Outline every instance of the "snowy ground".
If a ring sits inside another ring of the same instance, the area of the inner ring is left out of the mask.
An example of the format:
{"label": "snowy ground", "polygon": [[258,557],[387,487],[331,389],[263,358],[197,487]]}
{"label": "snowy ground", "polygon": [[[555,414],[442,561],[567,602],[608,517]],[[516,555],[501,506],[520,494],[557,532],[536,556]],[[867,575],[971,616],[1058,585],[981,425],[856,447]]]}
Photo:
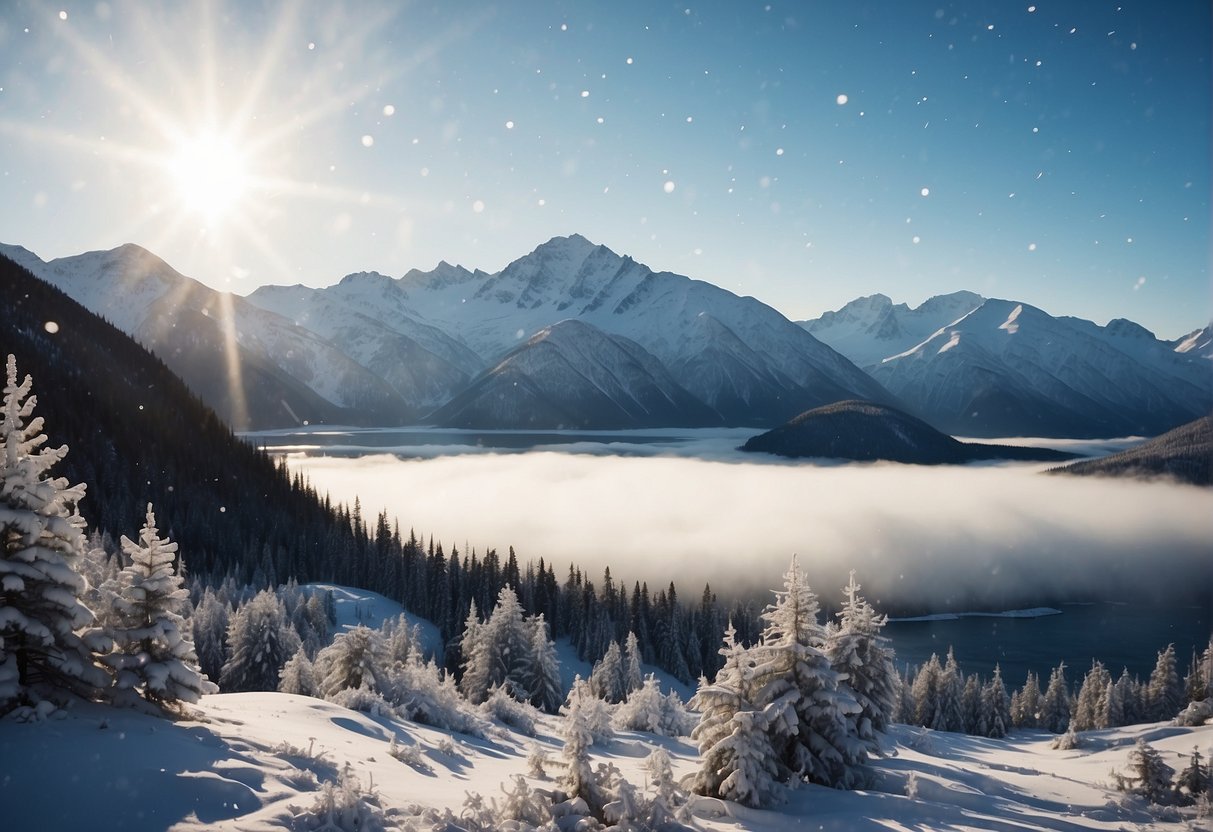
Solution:
{"label": "snowy ground", "polygon": [[403,614],[410,627],[418,627],[422,649],[428,655],[442,656],[443,641],[438,627],[428,620],[404,611],[401,604],[380,594],[363,589],[325,583],[308,583],[300,586],[304,592],[325,591],[332,593],[336,610],[336,625],[341,630],[352,629],[360,625],[379,630],[385,621],[392,620]]}
{"label": "snowy ground", "polygon": [[[486,741],[351,711],[319,700],[271,692],[206,696],[191,720],[175,722],[87,703],[71,710],[65,718],[31,725],[0,720],[0,828],[7,830],[102,830],[280,829],[289,826],[292,814],[313,804],[318,780],[332,779],[347,764],[403,822],[412,806],[452,807],[457,815],[468,791],[499,796],[499,784],[527,771],[527,746],[536,741],[555,759],[560,752],[556,718],[544,718],[536,740],[506,731]],[[1207,754],[1213,744],[1213,726],[1191,729],[1159,724],[1087,733],[1085,747],[1072,751],[1052,751],[1048,734],[1024,731],[1003,742],[897,726],[888,741],[888,756],[876,763],[876,790],[850,793],[809,786],[790,793],[788,802],[776,811],[758,811],[698,798],[693,825],[702,830],[1001,830],[1096,830],[1201,828],[1160,820],[1137,800],[1128,800],[1108,787],[1112,769],[1122,769],[1133,742],[1142,735],[1178,770],[1195,745]],[[693,772],[697,762],[690,742],[625,732],[603,748],[594,747],[595,761],[611,761],[635,784],[646,784],[641,764],[655,744],[668,749],[678,776]],[[407,765],[387,753],[393,736],[403,748],[416,747],[420,765]],[[917,798],[905,796],[909,774],[917,778]],[[530,780],[535,787],[550,788],[553,782]]]}

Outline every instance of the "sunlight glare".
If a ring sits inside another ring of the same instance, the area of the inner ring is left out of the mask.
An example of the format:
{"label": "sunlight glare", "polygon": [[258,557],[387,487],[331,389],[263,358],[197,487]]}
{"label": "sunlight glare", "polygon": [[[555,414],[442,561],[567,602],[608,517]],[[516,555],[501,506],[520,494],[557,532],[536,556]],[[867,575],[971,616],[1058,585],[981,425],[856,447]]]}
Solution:
{"label": "sunlight glare", "polygon": [[245,158],[229,139],[212,134],[202,134],[190,138],[181,144],[169,162],[168,167],[183,203],[191,210],[210,220],[220,219],[237,204],[247,189],[249,180]]}

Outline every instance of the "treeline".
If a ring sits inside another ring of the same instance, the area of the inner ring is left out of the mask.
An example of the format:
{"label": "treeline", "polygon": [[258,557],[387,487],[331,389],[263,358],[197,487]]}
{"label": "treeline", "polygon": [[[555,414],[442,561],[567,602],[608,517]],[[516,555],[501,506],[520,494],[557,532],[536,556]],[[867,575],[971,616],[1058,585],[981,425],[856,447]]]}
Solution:
{"label": "treeline", "polygon": [[935,655],[915,671],[908,670],[902,680],[901,697],[895,721],[939,730],[997,738],[1004,736],[1013,728],[1043,729],[1060,734],[1174,719],[1188,704],[1202,702],[1213,695],[1213,639],[1201,656],[1192,655],[1182,678],[1173,644],[1160,651],[1149,679],[1142,681],[1125,670],[1115,679],[1103,663],[1096,660],[1076,688],[1067,680],[1064,662],[1053,669],[1043,690],[1039,676],[1029,670],[1023,687],[1008,693],[997,665],[990,679],[964,673],[950,648],[944,662]]}

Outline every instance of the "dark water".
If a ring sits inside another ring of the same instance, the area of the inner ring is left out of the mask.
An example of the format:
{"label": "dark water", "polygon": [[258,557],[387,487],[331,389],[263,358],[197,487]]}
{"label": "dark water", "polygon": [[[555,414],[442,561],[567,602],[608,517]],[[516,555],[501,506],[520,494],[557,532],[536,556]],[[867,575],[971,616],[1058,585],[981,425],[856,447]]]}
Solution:
{"label": "dark water", "polygon": [[586,443],[611,447],[622,445],[678,445],[686,441],[685,437],[657,433],[607,432],[479,431],[413,428],[393,429],[376,428],[366,429],[351,428],[302,432],[280,432],[270,431],[245,434],[245,438],[256,445],[272,451],[276,449],[305,449],[330,455],[359,456],[370,453],[399,451],[401,456],[411,456],[409,449],[452,447],[478,448],[487,450],[521,452],[542,447]]}
{"label": "dark water", "polygon": [[1153,668],[1158,652],[1174,642],[1181,676],[1185,673],[1194,646],[1199,654],[1208,644],[1213,625],[1210,605],[1177,607],[1101,603],[1061,605],[1062,614],[1033,618],[965,618],[943,621],[890,623],[885,630],[896,650],[899,669],[926,661],[934,651],[942,660],[950,644],[963,671],[988,676],[997,662],[1008,685],[1021,686],[1028,670],[1036,672],[1044,682],[1054,666],[1064,659],[1070,682],[1081,681],[1093,658],[1102,661],[1116,678],[1125,666],[1132,673],[1146,679]]}

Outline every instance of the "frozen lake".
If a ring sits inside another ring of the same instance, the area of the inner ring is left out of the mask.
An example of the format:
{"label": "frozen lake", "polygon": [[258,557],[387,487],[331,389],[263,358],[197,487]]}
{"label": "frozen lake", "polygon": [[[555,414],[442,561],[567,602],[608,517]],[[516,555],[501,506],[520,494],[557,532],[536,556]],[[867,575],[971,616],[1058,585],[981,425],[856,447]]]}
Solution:
{"label": "frozen lake", "polygon": [[[996,660],[1016,685],[1029,667],[1042,675],[1063,658],[1079,679],[1094,655],[1112,669],[1148,673],[1157,650],[1174,641],[1185,666],[1191,645],[1207,643],[1210,630],[1213,492],[1159,483],[1044,476],[1042,465],[1019,463],[954,467],[798,463],[735,451],[753,430],[578,432],[474,432],[445,430],[315,428],[248,435],[250,441],[287,455],[289,464],[339,501],[360,500],[366,517],[385,510],[403,526],[463,550],[514,547],[521,557],[552,561],[561,580],[572,562],[596,579],[608,565],[615,579],[664,587],[673,579],[684,599],[698,596],[706,581],[721,597],[769,598],[792,554],[797,552],[824,604],[830,604],[851,568],[879,608],[898,614],[1056,606],[1064,614],[1032,619],[978,618],[893,624],[889,630],[902,659],[916,663],[953,645],[966,670],[988,672]],[[1103,454],[1132,441],[1074,442],[1036,440],[1038,444]]]}

